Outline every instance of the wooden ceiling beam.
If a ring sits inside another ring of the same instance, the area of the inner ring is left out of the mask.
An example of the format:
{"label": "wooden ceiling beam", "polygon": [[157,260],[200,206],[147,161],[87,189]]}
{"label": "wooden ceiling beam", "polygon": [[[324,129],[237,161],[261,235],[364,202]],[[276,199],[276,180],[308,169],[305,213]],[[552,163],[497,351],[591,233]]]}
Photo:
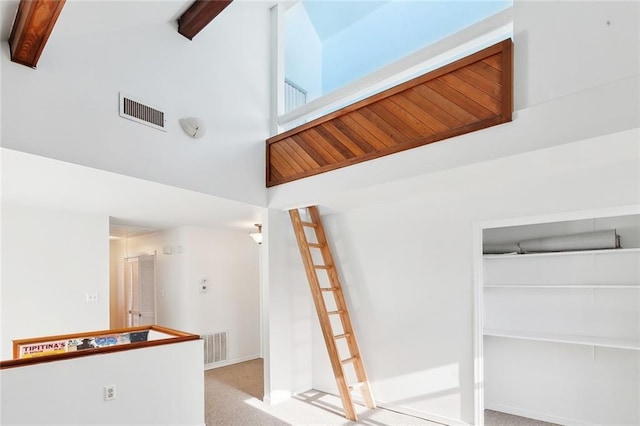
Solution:
{"label": "wooden ceiling beam", "polygon": [[53,29],[66,0],[21,0],[18,9],[9,39],[11,61],[33,68],[35,68],[44,48]]}
{"label": "wooden ceiling beam", "polygon": [[189,8],[186,12],[182,14],[178,20],[178,32],[187,38],[191,40],[230,4],[234,0],[196,0]]}

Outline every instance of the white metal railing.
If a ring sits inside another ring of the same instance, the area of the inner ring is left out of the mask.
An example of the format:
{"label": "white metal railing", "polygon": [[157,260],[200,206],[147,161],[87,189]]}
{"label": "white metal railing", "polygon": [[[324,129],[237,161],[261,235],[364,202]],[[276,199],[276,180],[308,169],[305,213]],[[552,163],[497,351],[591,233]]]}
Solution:
{"label": "white metal railing", "polygon": [[307,100],[307,91],[291,81],[285,78],[285,89],[284,93],[285,107],[285,113],[290,111],[301,106],[305,105]]}

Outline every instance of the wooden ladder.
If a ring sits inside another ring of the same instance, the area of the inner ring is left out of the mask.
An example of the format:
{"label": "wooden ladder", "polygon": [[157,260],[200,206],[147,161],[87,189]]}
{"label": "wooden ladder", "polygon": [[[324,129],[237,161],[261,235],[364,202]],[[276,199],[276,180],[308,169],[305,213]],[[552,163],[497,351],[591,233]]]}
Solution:
{"label": "wooden ladder", "polygon": [[[310,221],[302,221],[299,208],[289,211],[316,309],[346,417],[351,420],[358,420],[351,392],[356,389],[360,389],[366,406],[375,410],[375,404],[362,360],[333,258],[326,237],[317,206],[306,207]],[[353,366],[357,382],[349,385],[345,371],[345,367],[350,364]],[[305,228],[309,229],[315,236],[315,241],[309,241]],[[328,311],[325,297],[325,293],[329,300],[333,296],[334,302]],[[318,271],[324,271],[329,279],[321,281],[318,275]],[[344,357],[339,353],[339,343],[343,338],[346,343],[341,346]],[[319,251],[322,257],[314,256],[313,250]],[[334,333],[334,325],[343,328]],[[314,259],[322,258],[322,263],[315,263]],[[331,317],[340,319],[332,323]]]}

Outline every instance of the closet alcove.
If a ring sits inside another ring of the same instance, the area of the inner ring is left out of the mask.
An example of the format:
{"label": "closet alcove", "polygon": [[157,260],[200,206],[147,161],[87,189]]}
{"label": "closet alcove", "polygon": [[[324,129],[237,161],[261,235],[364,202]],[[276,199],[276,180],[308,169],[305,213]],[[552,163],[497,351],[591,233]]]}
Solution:
{"label": "closet alcove", "polygon": [[[482,232],[483,245],[501,245],[519,250],[500,254],[483,254],[481,279],[482,345],[484,385],[484,408],[516,415],[562,424],[578,423],[608,425],[640,423],[640,289],[640,214],[622,214],[609,215],[541,223],[531,223],[512,226],[485,227]],[[519,242],[542,238],[570,237],[599,231],[612,232],[619,236],[620,248],[596,247],[527,253],[519,249]]]}

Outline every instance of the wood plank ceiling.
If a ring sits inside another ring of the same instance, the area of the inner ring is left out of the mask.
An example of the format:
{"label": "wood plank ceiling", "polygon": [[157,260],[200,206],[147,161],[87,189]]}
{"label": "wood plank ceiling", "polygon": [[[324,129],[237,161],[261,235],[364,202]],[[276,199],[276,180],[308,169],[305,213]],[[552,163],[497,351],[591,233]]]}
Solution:
{"label": "wood plank ceiling", "polygon": [[266,157],[267,183],[268,187],[300,179],[434,142],[486,128],[512,120],[512,41],[509,39],[419,77],[375,95],[340,110],[268,139]]}

